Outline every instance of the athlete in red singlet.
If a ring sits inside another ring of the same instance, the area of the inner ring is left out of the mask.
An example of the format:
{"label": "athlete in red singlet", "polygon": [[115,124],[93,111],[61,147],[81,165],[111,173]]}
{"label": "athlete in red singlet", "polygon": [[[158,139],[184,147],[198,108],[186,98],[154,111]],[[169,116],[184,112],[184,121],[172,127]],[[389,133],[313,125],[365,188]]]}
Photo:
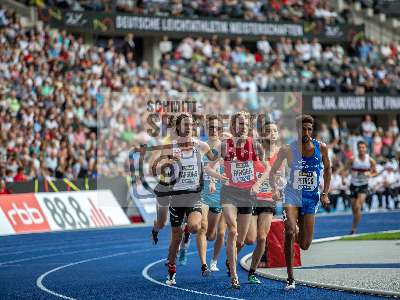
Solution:
{"label": "athlete in red singlet", "polygon": [[256,181],[255,164],[257,157],[252,138],[249,135],[249,114],[245,112],[240,112],[232,117],[231,122],[231,132],[234,137],[226,141],[226,148],[224,152],[224,168],[226,176],[230,180],[221,188],[221,201],[223,208],[223,212],[227,225],[228,232],[227,245],[227,262],[228,274],[231,278],[231,286],[236,289],[240,288],[236,270],[237,260],[237,249],[242,247],[250,224],[253,201],[255,200],[254,195],[251,195],[250,190]]}

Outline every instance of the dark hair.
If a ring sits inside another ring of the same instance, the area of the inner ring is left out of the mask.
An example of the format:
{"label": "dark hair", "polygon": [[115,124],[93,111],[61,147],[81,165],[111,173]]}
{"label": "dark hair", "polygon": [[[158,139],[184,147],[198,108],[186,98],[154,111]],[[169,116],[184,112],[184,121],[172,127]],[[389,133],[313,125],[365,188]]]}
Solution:
{"label": "dark hair", "polygon": [[363,145],[367,146],[366,142],[361,140],[362,141],[358,141],[357,143],[357,147],[358,147],[363,144]]}
{"label": "dark hair", "polygon": [[271,120],[266,120],[266,122],[264,124],[265,127],[271,125],[276,125],[276,123]]}
{"label": "dark hair", "polygon": [[305,115],[301,115],[296,118],[296,123],[299,125],[301,125],[305,123],[309,123],[313,125],[314,125],[314,119],[311,115],[303,114]]}
{"label": "dark hair", "polygon": [[181,130],[181,125],[184,119],[192,117],[190,116],[192,115],[185,113],[183,113],[179,115],[176,119],[175,125],[175,130],[178,136],[180,136],[182,132],[181,132],[180,128]]}

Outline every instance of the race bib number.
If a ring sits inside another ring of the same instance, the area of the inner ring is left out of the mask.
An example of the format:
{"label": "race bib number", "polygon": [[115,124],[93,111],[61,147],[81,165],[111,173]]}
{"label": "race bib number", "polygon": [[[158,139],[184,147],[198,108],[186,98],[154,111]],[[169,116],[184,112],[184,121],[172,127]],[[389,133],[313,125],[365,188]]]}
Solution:
{"label": "race bib number", "polygon": [[[259,191],[261,193],[268,192],[270,191],[270,187],[268,177],[261,185]],[[264,173],[261,173],[257,172],[257,178],[259,179],[262,175]]]}
{"label": "race bib number", "polygon": [[310,172],[299,170],[294,171],[294,176],[293,187],[295,190],[314,191],[317,187],[317,173],[315,172]]}
{"label": "race bib number", "polygon": [[198,184],[199,182],[199,174],[198,170],[197,165],[183,165],[182,168],[179,180],[178,185],[183,186],[193,186]]}
{"label": "race bib number", "polygon": [[254,166],[252,161],[247,161],[243,162],[233,162],[231,166],[231,174],[232,182],[235,183],[242,183],[254,180]]}

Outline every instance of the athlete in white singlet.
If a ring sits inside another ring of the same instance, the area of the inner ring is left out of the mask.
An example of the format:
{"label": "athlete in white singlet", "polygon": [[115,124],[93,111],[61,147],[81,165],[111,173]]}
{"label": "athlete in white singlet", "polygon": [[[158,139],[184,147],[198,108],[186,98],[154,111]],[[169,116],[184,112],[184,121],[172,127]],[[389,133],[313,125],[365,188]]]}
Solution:
{"label": "athlete in white singlet", "polygon": [[347,167],[351,172],[351,183],[350,187],[352,206],[353,218],[352,229],[350,235],[356,233],[358,224],[359,224],[361,217],[361,209],[366,199],[368,193],[369,183],[369,177],[377,175],[376,166],[376,162],[368,155],[367,150],[367,146],[365,142],[361,141],[357,142],[358,151],[358,155],[348,161]]}

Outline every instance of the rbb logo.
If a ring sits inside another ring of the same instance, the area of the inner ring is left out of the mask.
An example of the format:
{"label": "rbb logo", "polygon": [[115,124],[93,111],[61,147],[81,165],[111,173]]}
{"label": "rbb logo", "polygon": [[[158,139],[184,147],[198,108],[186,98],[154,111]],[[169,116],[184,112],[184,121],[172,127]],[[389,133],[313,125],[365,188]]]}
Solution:
{"label": "rbb logo", "polygon": [[38,209],[29,207],[26,202],[22,202],[23,208],[18,208],[15,203],[12,203],[13,210],[8,211],[9,220],[10,219],[14,226],[18,224],[18,218],[16,221],[16,216],[18,216],[20,221],[25,225],[37,224],[41,224],[45,221]]}
{"label": "rbb logo", "polygon": [[20,195],[11,195],[2,197],[0,202],[0,206],[7,218],[11,226],[12,226],[16,233],[24,232],[43,231],[49,231],[50,229],[49,225],[45,216],[37,200],[33,194],[22,194]]}

